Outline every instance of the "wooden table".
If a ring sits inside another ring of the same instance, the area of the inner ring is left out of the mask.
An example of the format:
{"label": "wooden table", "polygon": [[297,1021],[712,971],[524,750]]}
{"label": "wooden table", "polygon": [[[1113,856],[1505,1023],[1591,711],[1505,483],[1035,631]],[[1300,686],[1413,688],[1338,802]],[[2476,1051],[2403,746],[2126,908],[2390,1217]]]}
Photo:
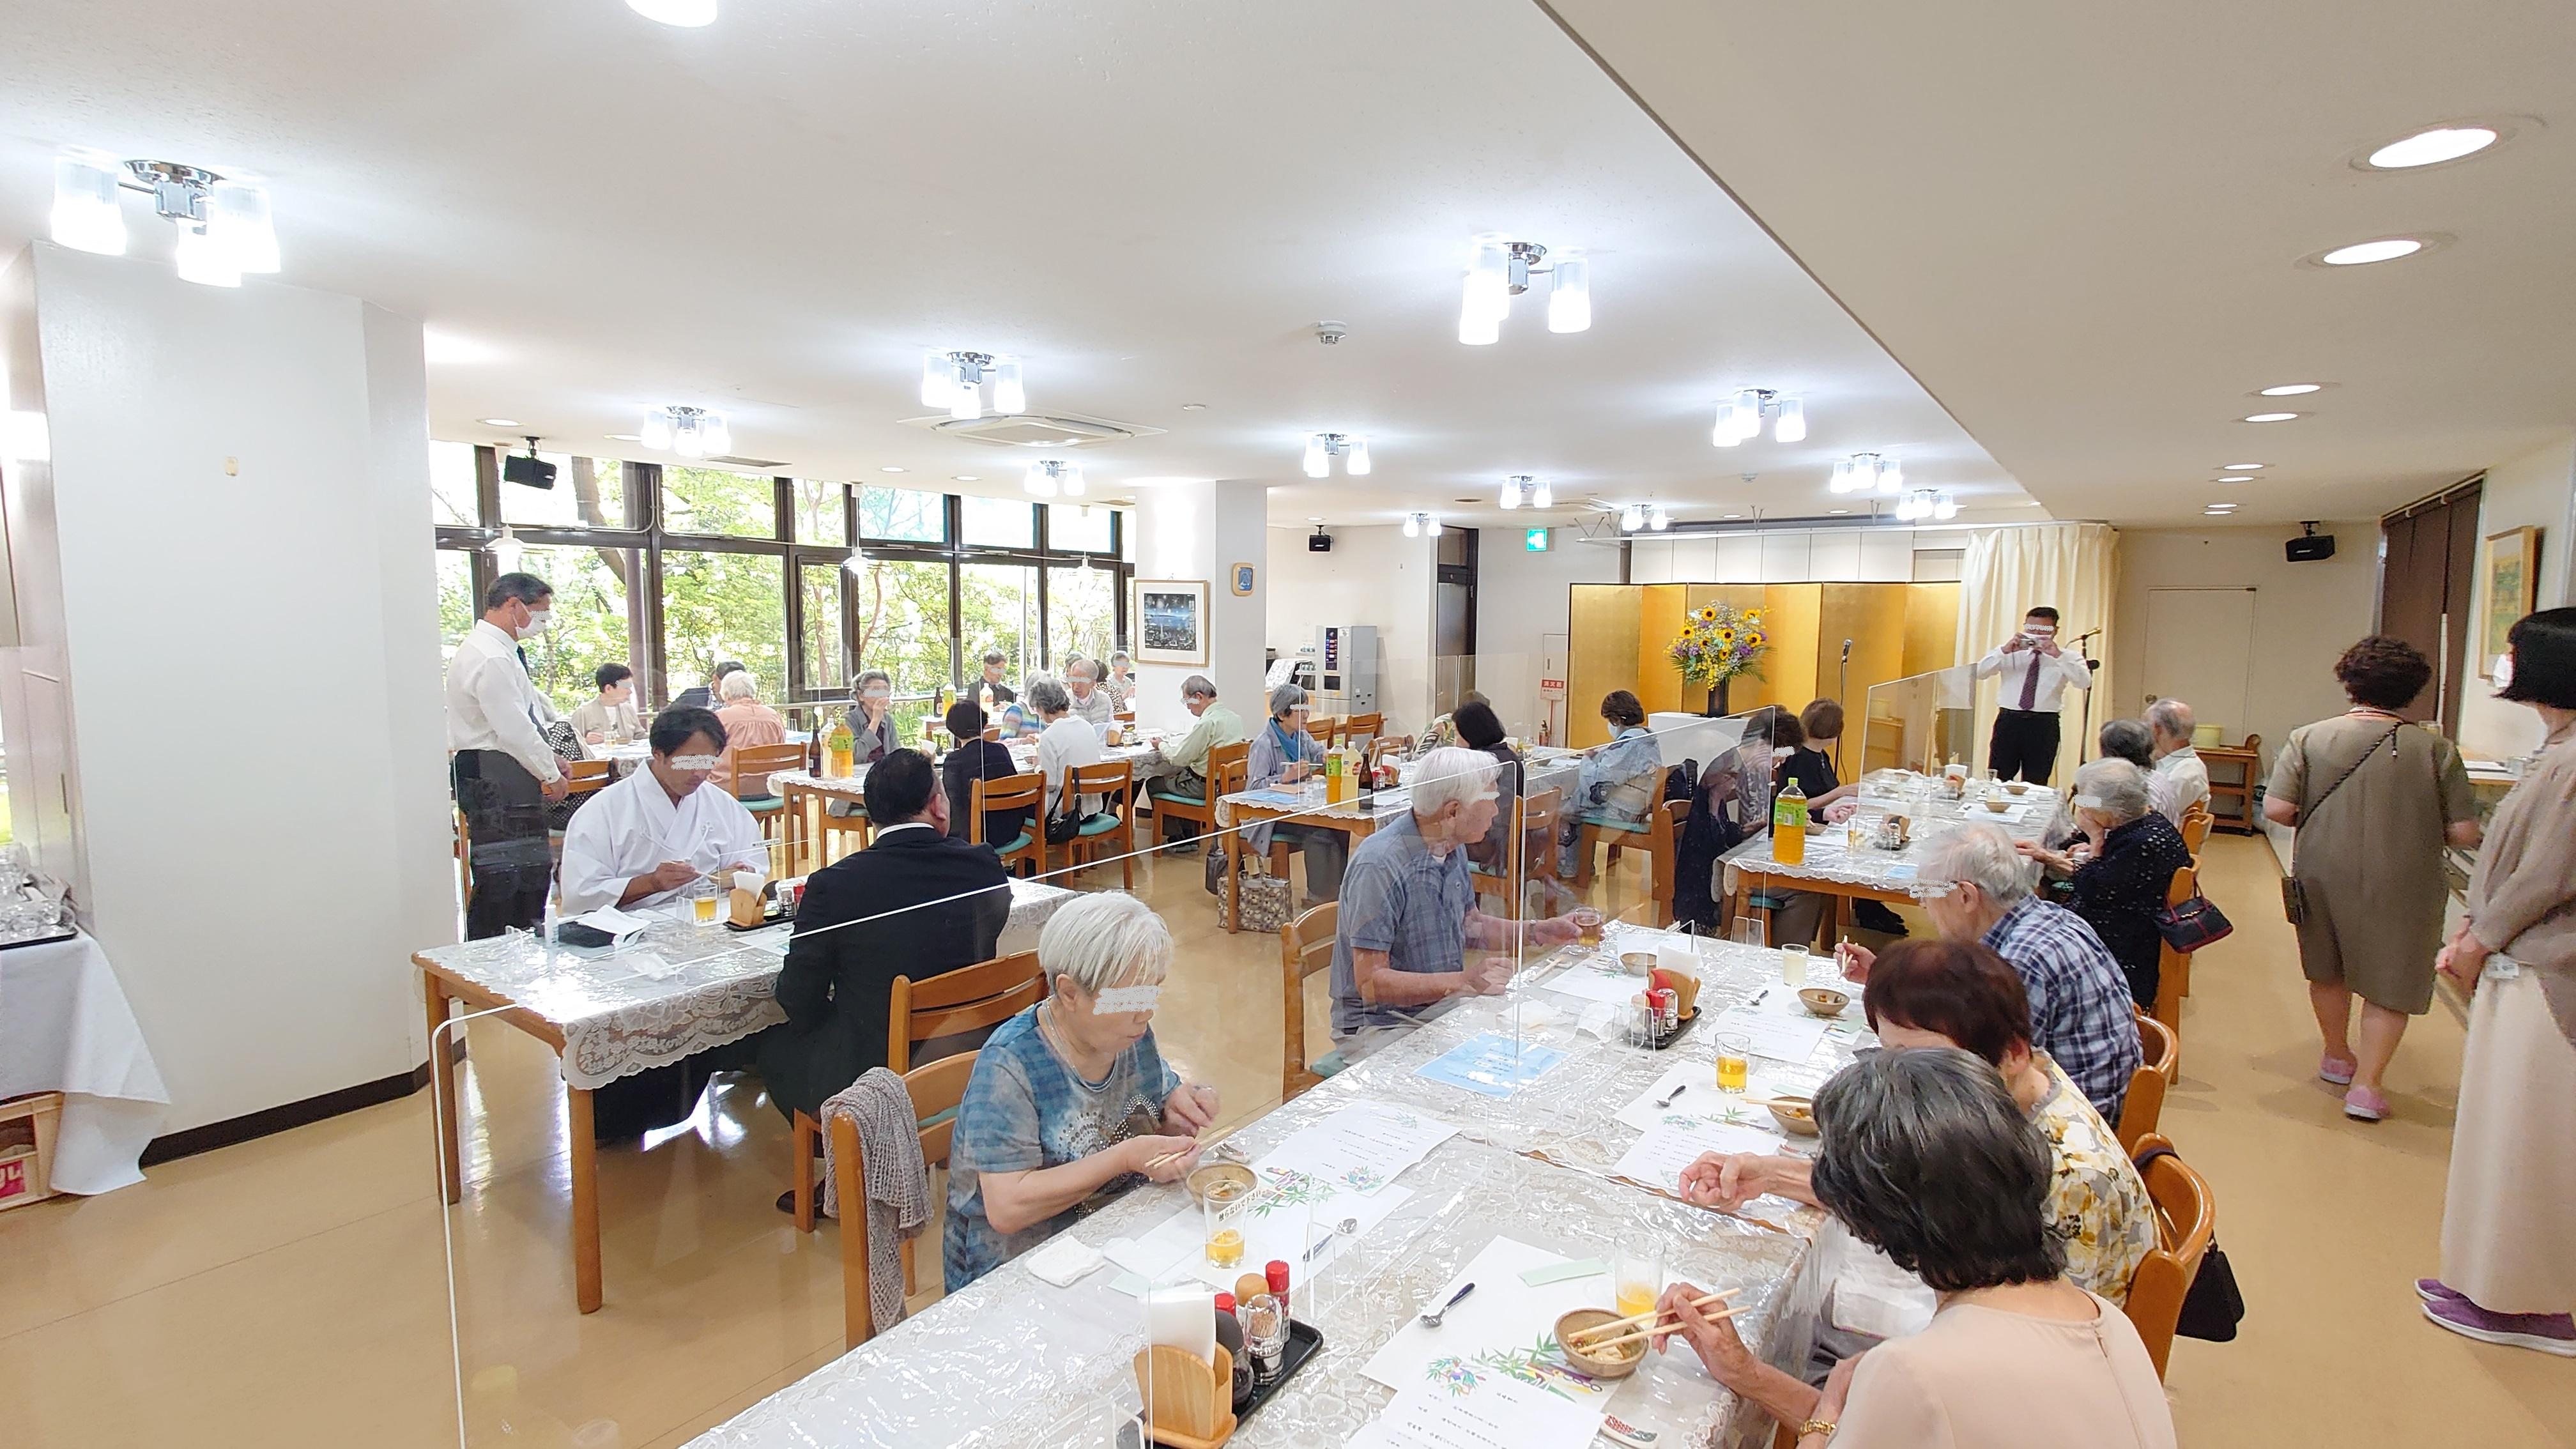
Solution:
{"label": "wooden table", "polygon": [[2032,786],[2016,800],[2009,818],[1992,816],[1973,800],[1903,799],[1865,789],[1860,798],[1860,814],[1881,815],[1898,808],[1914,813],[1911,843],[1901,852],[1882,852],[1866,846],[1857,856],[1845,849],[1846,826],[1817,821],[1808,827],[1806,860],[1797,866],[1775,862],[1768,828],[1720,857],[1733,883],[1724,893],[1730,922],[1757,889],[1812,892],[1829,897],[1829,910],[1824,926],[1828,939],[1839,935],[1854,901],[1872,900],[1901,905],[1919,899],[1913,871],[1929,841],[1956,822],[1994,823],[2018,840],[2039,838],[2057,813],[2059,793],[2045,786]]}
{"label": "wooden table", "polygon": [[[2195,753],[2210,771],[2210,805],[2214,826],[2251,834],[2257,832],[2253,801],[2260,774],[2259,749],[2247,746],[2196,747]],[[2222,797],[2232,799],[2235,806],[2233,813],[2222,812],[2218,807]],[[2230,765],[2240,772],[2231,778],[2222,778],[2219,770]]]}
{"label": "wooden table", "polygon": [[[1231,933],[1240,931],[1239,894],[1230,884],[1239,878],[1243,833],[1261,822],[1294,819],[1297,824],[1334,829],[1348,835],[1352,850],[1382,823],[1396,818],[1399,812],[1409,810],[1409,789],[1363,792],[1350,801],[1326,804],[1317,790],[1309,800],[1303,788],[1290,790],[1267,789],[1239,792],[1218,797],[1219,826],[1224,836],[1226,882],[1222,912],[1224,929]],[[1290,794],[1300,796],[1294,803],[1279,797]]]}

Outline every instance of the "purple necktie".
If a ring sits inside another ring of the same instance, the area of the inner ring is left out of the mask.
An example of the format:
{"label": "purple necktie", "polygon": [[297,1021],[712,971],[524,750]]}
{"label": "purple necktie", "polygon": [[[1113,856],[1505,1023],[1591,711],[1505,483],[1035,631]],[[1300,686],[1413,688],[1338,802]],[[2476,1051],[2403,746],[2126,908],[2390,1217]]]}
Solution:
{"label": "purple necktie", "polygon": [[2033,649],[2032,665],[2026,677],[2021,693],[2019,709],[2023,711],[2030,711],[2035,708],[2036,692],[2043,656]]}

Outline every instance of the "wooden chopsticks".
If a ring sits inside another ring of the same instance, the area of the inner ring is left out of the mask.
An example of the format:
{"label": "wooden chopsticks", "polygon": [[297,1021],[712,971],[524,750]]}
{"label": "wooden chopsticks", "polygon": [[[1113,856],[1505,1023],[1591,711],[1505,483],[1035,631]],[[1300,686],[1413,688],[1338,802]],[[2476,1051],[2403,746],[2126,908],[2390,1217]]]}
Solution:
{"label": "wooden chopsticks", "polygon": [[[1659,1307],[1566,1334],[1567,1345],[1588,1352],[1596,1349],[1655,1335],[1679,1331],[1679,1322],[1650,1329],[1641,1327],[1665,1311]],[[1710,1293],[1691,1302],[1693,1308],[1704,1309],[1719,1304],[1740,1290],[1729,1288]],[[1740,1310],[1730,1307],[1708,1316],[1713,1319],[1731,1317]],[[1616,1337],[1602,1337],[1622,1328],[1634,1330]]]}

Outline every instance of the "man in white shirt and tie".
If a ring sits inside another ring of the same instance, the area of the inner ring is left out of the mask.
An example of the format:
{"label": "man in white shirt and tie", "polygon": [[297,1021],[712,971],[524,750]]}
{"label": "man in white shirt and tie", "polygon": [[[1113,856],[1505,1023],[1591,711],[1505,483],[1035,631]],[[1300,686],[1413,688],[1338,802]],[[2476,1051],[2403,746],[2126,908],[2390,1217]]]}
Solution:
{"label": "man in white shirt and tie", "polygon": [[2179,826],[2182,818],[2195,804],[2205,808],[2210,792],[2207,765],[2197,756],[2193,741],[2196,720],[2189,704],[2175,699],[2163,698],[2150,705],[2144,716],[2152,735],[2155,773],[2167,782],[2172,822]]}
{"label": "man in white shirt and tie", "polygon": [[2060,616],[2054,607],[2040,606],[2028,610],[2021,632],[1986,655],[1973,667],[1976,678],[2000,676],[1999,706],[1990,739],[1988,769],[1999,780],[2018,778],[2042,785],[2047,784],[2059,749],[2061,692],[2068,687],[2088,692],[2093,682],[2088,662],[2063,653],[2054,640]]}
{"label": "man in white shirt and tie", "polygon": [[676,706],[657,715],[650,733],[652,753],[645,767],[604,788],[572,816],[565,835],[562,868],[562,909],[567,916],[607,906],[643,911],[678,905],[701,880],[738,867],[768,874],[769,851],[754,817],[732,794],[706,784],[719,765],[728,736],[713,710]]}
{"label": "man in white shirt and tie", "polygon": [[566,799],[570,785],[539,728],[553,713],[540,699],[518,652],[518,641],[540,635],[551,621],[552,590],[544,580],[523,572],[501,574],[485,592],[483,617],[459,643],[449,664],[446,682],[447,726],[455,800],[467,823],[471,893],[467,911],[468,939],[502,935],[509,927],[532,928],[541,923],[552,869],[545,805]]}

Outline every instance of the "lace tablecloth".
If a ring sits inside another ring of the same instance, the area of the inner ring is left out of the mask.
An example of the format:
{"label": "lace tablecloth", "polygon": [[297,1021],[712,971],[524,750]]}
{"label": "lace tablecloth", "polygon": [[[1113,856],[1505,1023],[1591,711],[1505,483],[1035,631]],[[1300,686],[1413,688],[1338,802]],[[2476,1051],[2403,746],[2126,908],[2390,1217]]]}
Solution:
{"label": "lace tablecloth", "polygon": [[[1968,797],[1954,801],[1935,793],[1887,791],[1864,786],[1853,822],[1841,826],[1817,820],[1808,829],[1803,863],[1793,866],[1772,860],[1772,842],[1767,831],[1741,844],[1720,858],[1727,870],[1774,878],[1827,882],[1922,896],[1915,879],[1929,844],[1964,820],[1999,825],[2016,840],[2039,840],[2059,811],[2059,793],[2036,784],[2018,797],[1972,783]],[[1855,848],[1851,843],[1856,826],[1864,841],[1875,819],[1891,813],[1907,814],[1913,822],[1908,846],[1893,852],[1864,843]],[[1986,809],[1987,798],[2007,802],[2003,812]]]}
{"label": "lace tablecloth", "polygon": [[773,792],[782,793],[791,786],[851,801],[863,801],[863,785],[868,766],[860,765],[851,775],[842,777],[824,777],[809,771],[797,770],[775,772],[768,778]]}
{"label": "lace tablecloth", "polygon": [[[1306,785],[1240,792],[1219,797],[1215,813],[1219,827],[1233,827],[1237,802],[1270,810],[1294,810],[1297,819],[1324,822],[1366,822],[1371,830],[1409,808],[1410,786],[1361,793],[1352,800],[1328,805],[1321,781]],[[1553,788],[1562,788],[1570,800],[1580,780],[1580,757],[1563,755],[1549,760],[1532,760],[1527,768],[1527,792],[1534,793]],[[1276,797],[1285,794],[1298,795],[1299,803],[1291,807]]]}
{"label": "lace tablecloth", "polygon": [[[521,932],[424,951],[420,958],[543,1019],[563,1036],[562,1069],[567,1084],[586,1090],[736,1040],[785,1019],[773,996],[791,928],[786,924],[738,934],[721,925],[663,919],[612,952],[544,946],[533,934]],[[1004,952],[1033,948],[1037,930],[1072,893],[1059,887],[1014,880],[1010,915],[999,948]],[[649,975],[632,961],[646,951],[676,970],[667,975]]]}
{"label": "lace tablecloth", "polygon": [[[1447,1119],[1462,1130],[1397,1180],[1412,1196],[1292,1289],[1297,1317],[1321,1329],[1326,1349],[1237,1432],[1241,1446],[1338,1446],[1387,1405],[1393,1392],[1362,1373],[1371,1356],[1491,1240],[1502,1235],[1575,1259],[1613,1259],[1622,1243],[1665,1242],[1669,1275],[1708,1287],[1739,1286],[1737,1329],[1758,1354],[1785,1368],[1802,1367],[1815,1336],[1825,1284],[1812,1237],[1820,1215],[1798,1208],[1757,1219],[1706,1212],[1606,1176],[1637,1131],[1610,1118],[1678,1059],[1711,1059],[1704,1027],[1661,1054],[1577,1034],[1571,1026],[1577,1003],[1536,983],[1576,963],[1571,949],[1543,962],[1507,997],[1473,1000],[1237,1132],[1231,1140],[1252,1158],[1357,1099],[1401,1104]],[[1130,1360],[1144,1342],[1143,1305],[1109,1287],[1114,1267],[1056,1289],[1015,1261],[695,1440],[692,1449],[815,1449],[819,1446],[1111,1446],[1138,1402]],[[1686,1351],[1653,1357],[1619,1389],[1608,1410],[1672,1446],[1768,1444],[1771,1419],[1720,1388]],[[1477,1032],[1501,1029],[1539,1002],[1564,1008],[1528,1038],[1570,1053],[1550,1074],[1509,1100],[1495,1101],[1414,1076],[1416,1066]],[[1779,987],[1776,952],[1705,942],[1703,1012]],[[1092,1247],[1144,1233],[1189,1204],[1177,1186],[1136,1189],[1073,1228]],[[1830,1035],[1802,1070],[1819,1080],[1867,1038]]]}

